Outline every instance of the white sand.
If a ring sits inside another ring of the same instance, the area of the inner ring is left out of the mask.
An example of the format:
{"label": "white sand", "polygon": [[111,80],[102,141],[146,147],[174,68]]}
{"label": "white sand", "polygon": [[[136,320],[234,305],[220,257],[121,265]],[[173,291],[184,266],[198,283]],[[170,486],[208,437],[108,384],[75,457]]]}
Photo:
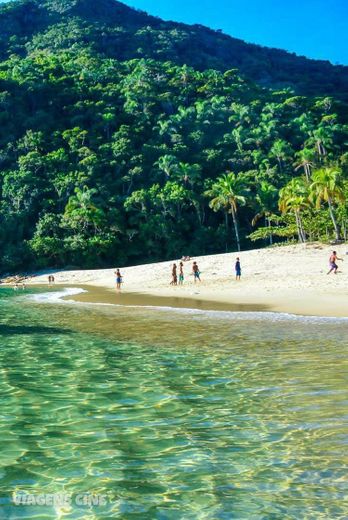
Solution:
{"label": "white sand", "polygon": [[[259,304],[267,305],[269,310],[309,315],[332,316],[348,316],[348,258],[346,246],[336,246],[338,256],[345,260],[339,263],[339,274],[327,276],[329,255],[334,247],[317,244],[305,246],[297,245],[277,247],[264,249],[194,258],[198,263],[201,274],[202,282],[194,284],[192,273],[192,260],[184,263],[185,278],[184,287],[170,287],[171,275],[171,267],[174,261],[178,264],[178,259],[168,262],[121,268],[124,282],[122,292],[135,292],[161,296],[193,298],[197,300],[215,301],[238,304]],[[54,273],[56,284],[67,285],[88,285],[108,288],[115,291],[115,269],[103,269],[101,270],[61,271]],[[237,255],[241,258],[242,278],[240,282],[235,281],[234,265]],[[47,284],[47,274],[35,277],[30,283]]]}

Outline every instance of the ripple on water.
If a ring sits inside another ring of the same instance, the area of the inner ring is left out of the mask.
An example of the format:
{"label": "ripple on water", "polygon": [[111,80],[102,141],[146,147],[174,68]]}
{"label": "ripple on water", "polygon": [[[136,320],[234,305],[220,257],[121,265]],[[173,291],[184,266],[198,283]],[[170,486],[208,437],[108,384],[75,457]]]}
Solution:
{"label": "ripple on water", "polygon": [[[47,321],[47,306],[8,301],[7,327],[2,329],[3,313],[0,318],[0,465],[1,487],[0,517],[95,519],[229,519],[234,518],[343,519],[348,517],[347,494],[347,346],[342,339],[348,327],[340,322],[313,323],[265,322],[210,316],[137,309],[98,310],[51,305]],[[16,507],[11,505],[10,494],[19,489],[35,493],[99,493],[108,497],[107,506],[80,508],[75,504],[65,510],[58,508]]]}

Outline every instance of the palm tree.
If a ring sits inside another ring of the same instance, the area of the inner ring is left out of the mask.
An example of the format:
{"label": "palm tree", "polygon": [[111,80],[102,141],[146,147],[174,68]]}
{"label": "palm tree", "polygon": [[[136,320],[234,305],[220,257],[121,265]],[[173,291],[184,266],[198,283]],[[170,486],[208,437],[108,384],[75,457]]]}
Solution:
{"label": "palm tree", "polygon": [[92,226],[94,227],[94,233],[96,234],[105,217],[103,209],[97,207],[92,200],[94,195],[97,194],[97,190],[89,188],[85,185],[82,190],[76,186],[74,195],[70,197],[68,202],[65,208],[64,217],[73,227],[81,227],[83,231],[85,231]]}
{"label": "palm tree", "polygon": [[331,130],[328,130],[326,127],[320,126],[312,132],[313,136],[313,137],[318,154],[320,160],[325,156],[327,155],[327,149],[332,143]]}
{"label": "palm tree", "polygon": [[250,107],[247,105],[243,105],[236,102],[233,102],[231,106],[233,113],[233,115],[229,117],[229,122],[233,122],[238,126],[242,126],[244,123],[249,124],[250,122]]}
{"label": "palm tree", "polygon": [[295,171],[297,171],[301,168],[303,168],[307,181],[309,181],[311,176],[311,169],[313,168],[314,164],[314,152],[308,148],[304,148],[304,149],[297,153],[297,156],[298,160],[295,164]]}
{"label": "palm tree", "polygon": [[308,208],[310,204],[308,196],[308,187],[302,178],[294,178],[283,188],[279,191],[279,209],[284,214],[292,212],[295,216],[299,240],[300,242],[305,243],[306,241],[306,236],[302,221],[301,214],[301,210]]}
{"label": "palm tree", "polygon": [[177,165],[177,160],[175,156],[170,155],[166,155],[162,156],[158,159],[157,164],[160,170],[162,170],[165,174],[167,179],[168,178],[169,178],[174,170],[176,169]]}
{"label": "palm tree", "polygon": [[335,203],[344,202],[345,200],[343,184],[341,177],[342,171],[338,166],[327,166],[314,171],[312,177],[313,181],[310,187],[312,197],[315,202],[318,209],[319,209],[323,201],[328,204],[331,220],[332,220],[335,232],[336,240],[341,240],[340,231],[335,214],[334,207]]}
{"label": "palm tree", "polygon": [[[271,216],[273,212],[273,208],[276,206],[276,202],[278,194],[278,190],[271,184],[266,181],[261,181],[256,197],[257,204],[259,208],[259,212],[255,215],[252,221],[252,225],[255,226],[260,219],[264,217],[266,221],[266,225],[271,229]],[[270,245],[272,245],[273,241],[272,233],[270,236]]]}
{"label": "palm tree", "polygon": [[243,138],[244,128],[240,126],[238,126],[232,130],[232,135],[235,141],[238,150],[241,154],[243,151],[243,143],[244,139]]}
{"label": "palm tree", "polygon": [[285,141],[281,139],[277,139],[274,143],[270,151],[270,155],[276,158],[279,166],[280,172],[284,171],[283,170],[283,162],[291,153],[291,149],[289,144]]}
{"label": "palm tree", "polygon": [[246,204],[246,197],[249,191],[247,187],[247,180],[241,175],[237,175],[231,172],[220,176],[206,193],[207,196],[212,197],[209,206],[215,211],[223,210],[227,213],[231,213],[233,221],[236,240],[237,242],[237,248],[240,252],[240,240],[237,216],[238,206]]}
{"label": "palm tree", "polygon": [[180,162],[177,167],[176,172],[178,178],[183,181],[185,185],[190,184],[191,188],[192,188],[195,182],[200,179],[201,175],[201,167],[197,164],[192,164]]}

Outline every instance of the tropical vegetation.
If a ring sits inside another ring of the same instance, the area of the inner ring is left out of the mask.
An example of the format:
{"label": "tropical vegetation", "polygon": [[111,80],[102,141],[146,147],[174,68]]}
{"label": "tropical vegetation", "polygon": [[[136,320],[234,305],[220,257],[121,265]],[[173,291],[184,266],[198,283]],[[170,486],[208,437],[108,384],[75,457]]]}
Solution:
{"label": "tropical vegetation", "polygon": [[[195,59],[186,57],[187,41],[208,38],[216,42],[230,38],[205,28],[171,25],[108,0],[96,4],[88,0],[50,0],[44,3],[23,0],[7,4],[0,11],[1,44],[0,81],[0,268],[2,272],[48,266],[69,266],[91,267],[117,265],[254,247],[287,240],[343,240],[347,234],[348,200],[347,106],[343,89],[347,68],[316,64],[317,69],[335,75],[336,84],[323,83],[315,96],[309,77],[295,81],[300,74],[302,60],[284,53],[280,55],[298,69],[289,87],[279,86],[282,62],[277,62],[277,70],[265,86],[261,77],[253,77],[254,61],[261,67],[262,47],[247,69],[246,56],[240,70],[228,68],[228,59],[213,60],[213,52],[196,49]],[[283,64],[285,82],[290,82]]]}

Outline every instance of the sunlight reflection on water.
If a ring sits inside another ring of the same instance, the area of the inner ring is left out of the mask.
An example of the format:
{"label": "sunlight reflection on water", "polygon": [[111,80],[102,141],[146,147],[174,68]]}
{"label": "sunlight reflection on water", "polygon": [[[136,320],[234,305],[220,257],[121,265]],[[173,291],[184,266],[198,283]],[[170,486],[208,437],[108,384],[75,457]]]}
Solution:
{"label": "sunlight reflection on water", "polygon": [[[10,292],[2,292],[0,327],[1,456],[0,461],[1,489],[0,517],[46,518],[123,519],[223,519],[298,518],[319,519],[348,518],[348,509],[344,501],[347,494],[347,341],[348,325],[343,321],[322,322],[233,318],[233,316],[140,309],[62,305],[43,305],[15,298]],[[81,508],[74,505],[64,511],[32,506],[13,506],[10,497],[18,489],[33,493],[92,492],[108,496],[107,506]]]}

